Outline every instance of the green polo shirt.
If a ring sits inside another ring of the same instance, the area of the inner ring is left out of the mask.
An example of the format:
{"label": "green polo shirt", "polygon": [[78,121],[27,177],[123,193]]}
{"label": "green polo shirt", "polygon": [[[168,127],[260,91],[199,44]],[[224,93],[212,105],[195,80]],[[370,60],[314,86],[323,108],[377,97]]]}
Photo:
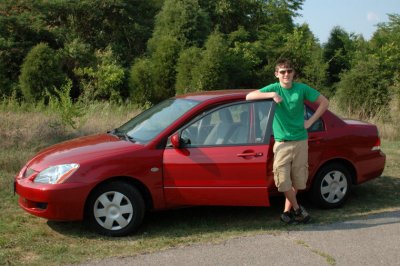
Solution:
{"label": "green polo shirt", "polygon": [[282,87],[278,81],[259,90],[262,92],[275,92],[280,95],[283,101],[278,104],[276,104],[275,113],[273,124],[274,137],[276,141],[292,140],[296,141],[300,140],[304,140],[308,138],[307,130],[304,127],[304,101],[307,100],[311,102],[315,102],[320,94],[319,92],[305,84],[293,82],[292,84],[292,88],[288,89]]}

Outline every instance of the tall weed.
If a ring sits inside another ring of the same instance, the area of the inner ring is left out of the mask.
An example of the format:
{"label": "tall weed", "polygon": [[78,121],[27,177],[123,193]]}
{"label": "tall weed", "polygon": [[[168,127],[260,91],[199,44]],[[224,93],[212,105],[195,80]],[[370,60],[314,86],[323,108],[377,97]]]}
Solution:
{"label": "tall weed", "polygon": [[70,96],[70,92],[72,87],[72,81],[68,80],[66,84],[62,85],[60,89],[54,88],[56,96],[51,95],[53,94],[48,93],[49,100],[48,109],[51,113],[56,113],[59,117],[59,124],[54,125],[52,126],[57,126],[61,125],[63,127],[67,127],[69,126],[76,130],[80,118],[84,115],[84,108],[81,102],[74,103]]}

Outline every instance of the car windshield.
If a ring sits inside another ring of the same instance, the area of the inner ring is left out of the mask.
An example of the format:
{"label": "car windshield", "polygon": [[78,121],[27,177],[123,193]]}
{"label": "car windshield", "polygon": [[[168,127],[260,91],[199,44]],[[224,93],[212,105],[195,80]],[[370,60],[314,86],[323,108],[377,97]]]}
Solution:
{"label": "car windshield", "polygon": [[116,129],[117,133],[124,134],[136,142],[145,143],[150,141],[180,117],[189,110],[198,104],[199,102],[191,100],[181,99],[168,99],[154,106],[135,117],[120,127]]}

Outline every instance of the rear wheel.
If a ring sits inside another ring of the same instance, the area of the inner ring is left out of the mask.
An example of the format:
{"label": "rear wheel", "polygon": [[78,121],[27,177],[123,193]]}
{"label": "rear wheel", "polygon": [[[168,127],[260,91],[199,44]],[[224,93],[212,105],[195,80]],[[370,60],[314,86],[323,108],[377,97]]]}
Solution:
{"label": "rear wheel", "polygon": [[136,230],[142,222],[144,217],[145,207],[143,198],[140,192],[133,186],[123,182],[111,182],[100,187],[90,196],[87,207],[87,216],[92,227],[101,234],[111,236],[121,236],[126,235]]}
{"label": "rear wheel", "polygon": [[325,166],[321,168],[317,174],[313,184],[312,193],[312,200],[318,205],[325,208],[335,208],[340,206],[344,204],[348,197],[350,193],[351,185],[351,176],[349,171],[346,167],[341,164],[337,163],[333,163]]}

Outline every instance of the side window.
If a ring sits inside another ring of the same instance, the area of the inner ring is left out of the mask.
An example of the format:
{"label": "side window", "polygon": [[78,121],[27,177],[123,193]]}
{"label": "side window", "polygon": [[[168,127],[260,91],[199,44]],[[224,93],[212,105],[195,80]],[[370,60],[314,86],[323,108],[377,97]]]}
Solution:
{"label": "side window", "polygon": [[227,106],[213,110],[209,113],[182,130],[181,137],[186,144],[192,146],[204,146],[223,145],[242,144],[246,144],[250,142],[250,103],[241,103]]}
{"label": "side window", "polygon": [[181,132],[181,138],[186,147],[190,147],[228,145],[242,145],[268,143],[272,132],[272,121],[274,106],[273,101],[256,101],[254,102],[247,102],[235,103],[211,110],[206,114],[192,120]]}
{"label": "side window", "polygon": [[[320,117],[308,130],[308,132],[311,132],[324,131],[324,129],[325,129],[323,120]],[[305,106],[305,119],[308,120],[314,113],[314,111],[310,108],[307,106]]]}
{"label": "side window", "polygon": [[255,117],[255,124],[254,122],[255,128],[254,127],[255,135],[255,142],[258,143],[268,143],[270,139],[272,132],[272,120],[274,120],[270,118],[274,115],[271,112],[271,105],[274,103],[271,101],[262,101],[258,102],[254,102]]}

